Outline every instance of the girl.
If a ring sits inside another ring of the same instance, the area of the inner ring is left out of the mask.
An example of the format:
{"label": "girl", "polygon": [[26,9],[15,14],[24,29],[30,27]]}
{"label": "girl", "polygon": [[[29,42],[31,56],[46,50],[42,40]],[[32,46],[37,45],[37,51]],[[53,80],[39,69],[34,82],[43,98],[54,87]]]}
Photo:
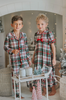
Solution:
{"label": "girl", "polygon": [[[56,93],[55,86],[54,87],[55,83],[53,76],[55,71],[54,68],[55,63],[56,65],[56,58],[55,54],[56,56],[55,51],[55,45],[54,47],[55,40],[52,32],[49,32],[47,28],[46,30],[48,24],[48,20],[47,16],[43,14],[39,14],[36,19],[37,29],[38,27],[38,32],[35,33],[34,37],[35,49],[32,60],[32,63],[34,63],[34,67],[42,66],[41,67],[41,68],[45,65],[50,66],[48,67],[52,67],[52,71],[49,77],[48,82],[49,85],[52,89],[51,93],[48,95],[50,96],[55,94]],[[42,80],[43,92],[42,94],[45,95],[46,93],[46,87],[45,80],[46,79]],[[49,71],[47,70],[49,69],[45,68],[45,72]],[[36,85],[36,82],[38,81],[34,81],[34,85]],[[51,54],[53,54],[53,60],[51,55]]]}

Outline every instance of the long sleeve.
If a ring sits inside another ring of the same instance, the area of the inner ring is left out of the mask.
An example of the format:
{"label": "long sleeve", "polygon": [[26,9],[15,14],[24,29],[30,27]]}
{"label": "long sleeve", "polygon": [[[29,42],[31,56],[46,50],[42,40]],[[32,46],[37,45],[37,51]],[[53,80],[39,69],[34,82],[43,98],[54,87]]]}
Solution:
{"label": "long sleeve", "polygon": [[25,45],[26,53],[28,61],[31,61],[30,54],[29,56],[29,51],[27,41],[27,37],[25,33]]}
{"label": "long sleeve", "polygon": [[12,53],[12,49],[10,47],[9,40],[9,36],[7,35],[4,42],[4,49],[7,53],[11,55]]}

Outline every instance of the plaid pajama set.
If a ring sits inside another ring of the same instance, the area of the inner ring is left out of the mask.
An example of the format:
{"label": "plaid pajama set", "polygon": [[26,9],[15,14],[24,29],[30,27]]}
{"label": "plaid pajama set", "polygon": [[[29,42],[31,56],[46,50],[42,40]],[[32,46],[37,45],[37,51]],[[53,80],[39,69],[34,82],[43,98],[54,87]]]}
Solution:
{"label": "plaid pajama set", "polygon": [[[44,31],[40,34],[38,30],[37,34],[36,32],[34,36],[35,50],[35,56],[34,67],[42,66],[41,67],[41,68],[45,65],[50,66],[48,67],[52,67],[52,71],[50,75],[49,76],[48,80],[48,84],[51,88],[53,85],[54,83],[55,85],[55,81],[53,76],[55,73],[54,67],[52,65],[52,60],[51,53],[52,55],[51,45],[50,47],[51,43],[55,43],[55,41],[53,33],[48,31],[47,29],[46,31]],[[42,86],[45,87],[46,87],[46,81],[47,80],[43,79],[42,79],[41,83],[42,81]],[[47,73],[48,72],[48,68],[45,67],[44,72]],[[33,83],[33,84],[35,87],[37,83],[36,79]]]}
{"label": "plaid pajama set", "polygon": [[[5,39],[4,46],[4,50],[10,55],[12,68],[13,73],[17,75],[19,74],[19,68],[24,68],[29,67],[29,63],[28,63],[31,59],[29,55],[29,52],[27,42],[27,37],[25,33],[21,32],[20,35],[19,39],[17,39],[17,38],[14,33],[15,32],[12,32],[8,34],[7,35]],[[16,83],[16,95],[19,96],[19,85],[20,84]],[[13,51],[14,49],[18,49],[19,51],[19,53],[17,55],[12,53],[12,49]],[[12,82],[13,84],[13,89],[14,87],[14,82]]]}

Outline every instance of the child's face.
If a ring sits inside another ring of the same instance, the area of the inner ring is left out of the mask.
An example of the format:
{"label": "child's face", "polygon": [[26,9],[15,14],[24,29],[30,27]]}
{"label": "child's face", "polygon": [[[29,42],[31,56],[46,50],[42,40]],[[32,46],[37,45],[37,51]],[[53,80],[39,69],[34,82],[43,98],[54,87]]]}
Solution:
{"label": "child's face", "polygon": [[16,20],[18,21],[14,21],[13,24],[10,25],[13,27],[14,31],[18,31],[17,32],[21,30],[22,29],[23,25],[21,20]]}
{"label": "child's face", "polygon": [[39,30],[41,32],[45,30],[48,24],[43,20],[41,19],[37,21],[37,27]]}

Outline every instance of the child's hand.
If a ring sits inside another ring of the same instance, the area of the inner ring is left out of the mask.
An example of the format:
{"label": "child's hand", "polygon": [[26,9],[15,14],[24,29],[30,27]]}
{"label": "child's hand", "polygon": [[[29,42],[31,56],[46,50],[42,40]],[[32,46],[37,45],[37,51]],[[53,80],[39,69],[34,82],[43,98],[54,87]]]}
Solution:
{"label": "child's hand", "polygon": [[52,64],[53,62],[53,66],[56,65],[56,59],[53,59]]}
{"label": "child's hand", "polygon": [[18,51],[20,50],[16,49],[12,51],[14,54],[18,54],[20,52]]}
{"label": "child's hand", "polygon": [[33,65],[32,64],[31,60],[30,62],[29,60],[29,66]]}

